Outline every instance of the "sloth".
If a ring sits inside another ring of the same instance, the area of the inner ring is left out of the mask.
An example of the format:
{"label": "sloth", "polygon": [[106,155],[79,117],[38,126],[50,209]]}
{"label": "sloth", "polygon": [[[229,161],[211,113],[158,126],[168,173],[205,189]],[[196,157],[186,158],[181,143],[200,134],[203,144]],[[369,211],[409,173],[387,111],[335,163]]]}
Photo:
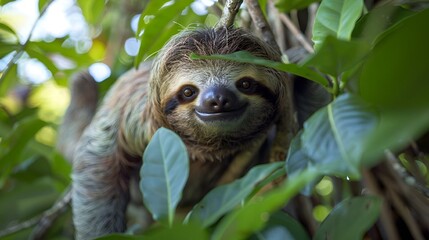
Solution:
{"label": "sloth", "polygon": [[190,172],[179,208],[192,206],[214,187],[230,182],[240,177],[254,165],[272,161],[284,160],[290,139],[292,115],[290,111],[293,101],[287,87],[289,81],[286,74],[266,67],[223,60],[191,59],[190,55],[194,53],[199,55],[228,54],[240,51],[247,51],[257,57],[275,61],[280,61],[280,54],[257,37],[241,29],[221,28],[186,30],[173,37],[160,51],[154,60],[145,62],[137,69],[132,69],[119,78],[106,95],[97,110],[95,83],[87,73],[80,74],[73,80],[72,99],[59,135],[65,137],[59,141],[59,148],[73,162],[72,185],[72,199],[73,217],[77,239],[89,239],[115,232],[123,232],[126,228],[126,209],[133,196],[132,182],[139,179],[139,170],[144,161],[142,157],[145,148],[157,129],[164,127],[170,129],[180,136],[186,146],[190,160]]}

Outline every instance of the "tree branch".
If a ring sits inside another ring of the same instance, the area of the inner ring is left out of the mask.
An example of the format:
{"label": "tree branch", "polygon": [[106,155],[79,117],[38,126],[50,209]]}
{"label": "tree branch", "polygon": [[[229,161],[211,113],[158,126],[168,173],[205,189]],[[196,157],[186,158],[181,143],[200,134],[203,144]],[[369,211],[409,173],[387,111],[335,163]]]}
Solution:
{"label": "tree branch", "polygon": [[41,217],[38,221],[36,226],[33,230],[30,236],[30,239],[44,239],[44,236],[49,228],[53,225],[54,221],[66,210],[68,205],[71,201],[72,196],[71,192],[71,187],[69,187],[63,194],[61,198],[55,203],[53,207],[44,212]]}
{"label": "tree branch", "polygon": [[223,9],[222,15],[217,25],[219,27],[224,27],[228,28],[233,26],[235,17],[238,12],[243,0],[227,0],[225,5]]}
{"label": "tree branch", "polygon": [[396,157],[390,150],[385,150],[385,155],[387,159],[391,164],[392,167],[395,172],[399,175],[403,182],[412,187],[427,197],[429,197],[429,189],[425,185],[420,183],[416,178],[407,173],[407,170],[401,165],[399,161]]}
{"label": "tree branch", "polygon": [[66,209],[68,204],[71,200],[71,188],[68,188],[62,196],[59,201],[58,201],[49,209],[40,215],[32,218],[28,220],[12,226],[7,228],[4,230],[0,231],[0,238],[20,231],[31,227],[38,224],[32,233],[30,239],[42,239],[43,236],[52,224],[54,220],[58,218]]}
{"label": "tree branch", "polygon": [[277,43],[276,42],[274,35],[265,17],[264,16],[257,0],[245,0],[246,5],[249,13],[257,29],[261,34],[264,41],[271,46],[277,50],[280,51]]}
{"label": "tree branch", "polygon": [[287,27],[301,44],[309,53],[313,53],[314,52],[313,48],[304,35],[293,23],[287,15],[283,13],[280,13],[279,15],[280,19]]}

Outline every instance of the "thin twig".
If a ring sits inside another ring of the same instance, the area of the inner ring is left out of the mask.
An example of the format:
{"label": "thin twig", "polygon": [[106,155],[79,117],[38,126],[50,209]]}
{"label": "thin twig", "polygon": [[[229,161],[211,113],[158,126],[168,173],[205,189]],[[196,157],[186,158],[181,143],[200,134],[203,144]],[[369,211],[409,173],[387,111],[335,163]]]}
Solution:
{"label": "thin twig", "polygon": [[[270,18],[273,23],[273,29],[275,34],[276,40],[282,53],[285,53],[287,49],[287,43],[285,34],[285,30],[281,21],[279,17],[279,12],[272,1],[269,1],[268,4],[270,15],[269,13]],[[272,15],[270,14],[273,13]]]}
{"label": "thin twig", "polygon": [[32,218],[28,220],[12,226],[7,228],[4,230],[0,231],[0,238],[20,231],[31,227],[37,224],[38,225],[32,234],[31,239],[41,239],[41,237],[52,224],[55,219],[64,212],[71,200],[71,190],[72,189],[68,188],[56,203],[49,209],[44,212],[40,215]]}
{"label": "thin twig", "polygon": [[5,70],[2,73],[0,77],[0,86],[11,69],[12,67],[19,59],[24,52],[32,37],[34,30],[37,25],[39,21],[46,11],[50,5],[54,0],[49,0],[44,6],[41,11],[39,16],[34,23],[26,40],[23,44],[20,44],[19,48],[16,50],[11,59],[6,66]]}
{"label": "thin twig", "polygon": [[381,212],[380,221],[385,230],[384,232],[387,236],[386,235],[386,239],[395,240],[399,240],[398,235],[399,237],[398,232],[395,225],[393,221],[393,215],[388,205],[389,205],[382,193],[375,178],[374,177],[374,173],[373,173],[368,170],[364,169],[362,173],[363,173],[364,180],[365,184],[369,190],[370,193],[380,197],[383,198],[383,202],[381,208]]}
{"label": "thin twig", "polygon": [[308,39],[311,39],[312,35],[312,32],[316,16],[317,10],[319,6],[319,4],[317,3],[312,3],[308,8],[308,22],[306,30],[306,35]]}
{"label": "thin twig", "polygon": [[266,19],[263,15],[262,11],[257,0],[245,0],[246,5],[249,13],[257,29],[261,34],[264,41],[268,44],[273,47],[277,50],[280,51],[277,43],[276,42],[274,35]]}
{"label": "thin twig", "polygon": [[314,51],[313,47],[311,45],[307,39],[301,31],[295,26],[287,15],[283,13],[280,13],[279,15],[280,19],[287,27],[301,44],[309,53],[313,53]]}
{"label": "thin twig", "polygon": [[[417,227],[418,225],[417,221],[414,219],[406,205],[400,198],[396,192],[391,188],[387,187],[386,190],[387,195],[400,216],[401,216],[405,223],[408,227],[412,236],[413,236],[413,239],[419,240],[423,240],[424,238],[421,233],[419,228]],[[383,181],[386,186],[390,185],[392,181],[390,181],[386,175],[381,175],[379,176],[381,180],[382,181]]]}
{"label": "thin twig", "polygon": [[219,21],[217,26],[225,27],[229,28],[233,26],[235,17],[238,12],[243,0],[227,0],[225,5],[223,9],[222,15]]}
{"label": "thin twig", "polygon": [[404,183],[411,186],[421,193],[425,195],[427,197],[429,197],[429,189],[425,186],[417,181],[417,179],[407,173],[406,169],[399,163],[399,161],[391,151],[387,150],[386,149],[385,154],[385,155],[388,161],[391,163],[392,167],[395,171],[402,179]]}
{"label": "thin twig", "polygon": [[36,240],[39,239],[43,239],[45,234],[59,216],[66,211],[68,205],[71,201],[72,195],[71,187],[69,187],[64,193],[60,199],[55,203],[53,207],[44,212],[42,216],[39,220],[37,225],[33,230],[31,234],[30,239]]}

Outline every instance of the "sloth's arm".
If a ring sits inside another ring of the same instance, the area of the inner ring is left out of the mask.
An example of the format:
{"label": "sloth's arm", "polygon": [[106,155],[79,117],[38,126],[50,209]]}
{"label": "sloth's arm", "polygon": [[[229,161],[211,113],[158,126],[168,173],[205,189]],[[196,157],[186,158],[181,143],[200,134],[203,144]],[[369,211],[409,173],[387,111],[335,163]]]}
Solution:
{"label": "sloth's arm", "polygon": [[122,232],[126,229],[125,213],[129,198],[129,179],[126,172],[126,168],[123,164],[122,156],[117,144],[118,125],[119,121],[113,114],[104,113],[101,111],[87,128],[76,149],[73,165],[73,189],[72,198],[74,221],[75,226],[77,230],[77,239],[89,239],[114,232]]}

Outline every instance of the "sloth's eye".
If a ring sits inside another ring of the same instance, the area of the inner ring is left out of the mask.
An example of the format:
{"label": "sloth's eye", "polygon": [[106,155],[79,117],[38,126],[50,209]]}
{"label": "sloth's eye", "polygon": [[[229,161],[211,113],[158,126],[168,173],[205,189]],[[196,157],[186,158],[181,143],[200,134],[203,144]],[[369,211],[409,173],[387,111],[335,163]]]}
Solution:
{"label": "sloth's eye", "polygon": [[250,88],[251,85],[249,81],[247,80],[243,80],[241,83],[241,87],[244,89],[246,89]]}
{"label": "sloth's eye", "polygon": [[249,77],[244,77],[240,79],[236,82],[236,87],[242,92],[248,94],[250,94],[254,92],[258,84],[257,83],[253,78]]}
{"label": "sloth's eye", "polygon": [[187,85],[189,86],[184,86],[181,90],[179,94],[179,99],[183,102],[189,102],[195,99],[197,95],[198,91],[197,88]]}
{"label": "sloth's eye", "polygon": [[183,91],[183,95],[186,97],[191,97],[194,93],[194,91],[190,88],[185,88]]}

